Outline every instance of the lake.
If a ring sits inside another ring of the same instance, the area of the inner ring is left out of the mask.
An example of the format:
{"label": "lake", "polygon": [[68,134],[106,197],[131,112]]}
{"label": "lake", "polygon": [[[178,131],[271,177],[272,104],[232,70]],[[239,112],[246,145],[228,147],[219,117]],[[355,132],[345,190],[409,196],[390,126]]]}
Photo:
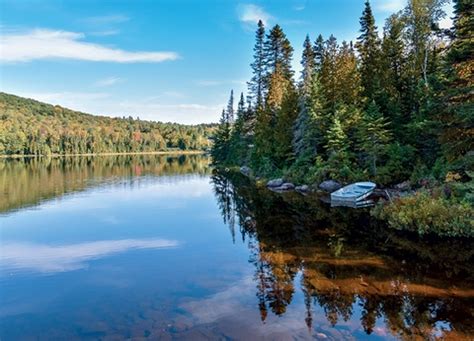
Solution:
{"label": "lake", "polygon": [[139,155],[0,160],[0,340],[34,340],[207,339],[240,339],[403,340],[443,338],[457,340],[474,339],[474,249],[468,241],[457,239],[442,241],[428,238],[420,239],[391,231],[372,220],[366,209],[329,208],[319,196],[294,193],[277,194],[256,186],[239,174],[212,172],[208,157],[197,155]]}

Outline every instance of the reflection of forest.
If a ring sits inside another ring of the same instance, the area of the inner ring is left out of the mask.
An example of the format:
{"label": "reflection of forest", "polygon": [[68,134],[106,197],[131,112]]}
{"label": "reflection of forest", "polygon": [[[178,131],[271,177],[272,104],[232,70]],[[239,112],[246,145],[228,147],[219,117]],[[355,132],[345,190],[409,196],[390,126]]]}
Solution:
{"label": "reflection of forest", "polygon": [[395,336],[404,339],[426,339],[442,337],[448,339],[466,339],[474,337],[474,280],[472,264],[474,251],[467,241],[459,240],[441,241],[417,239],[390,232],[370,220],[366,211],[347,209],[329,209],[316,197],[305,197],[296,193],[277,194],[255,187],[239,174],[214,174],[213,179],[214,187],[225,221],[229,223],[234,239],[235,227],[239,228],[243,240],[247,239],[255,269],[257,298],[262,320],[265,320],[270,311],[277,315],[284,314],[299,286],[305,296],[306,322],[311,329],[315,309],[319,307],[323,309],[329,322],[336,325],[339,320],[350,320],[356,310],[360,311],[361,324],[368,335],[373,331],[377,319],[382,319],[388,331]]}
{"label": "reflection of forest", "polygon": [[0,159],[0,212],[4,212],[19,208],[38,204],[40,201],[57,197],[70,192],[81,191],[102,184],[122,179],[143,176],[156,176],[194,174],[207,174],[209,170],[209,162],[208,157],[200,155],[122,155],[118,156],[106,156],[43,158]]}

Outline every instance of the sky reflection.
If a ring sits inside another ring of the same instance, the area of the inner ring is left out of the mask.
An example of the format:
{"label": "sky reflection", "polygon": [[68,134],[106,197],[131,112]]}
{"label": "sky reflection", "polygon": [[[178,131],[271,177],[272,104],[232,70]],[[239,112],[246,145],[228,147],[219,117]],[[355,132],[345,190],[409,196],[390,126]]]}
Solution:
{"label": "sky reflection", "polygon": [[116,254],[139,249],[159,249],[177,247],[180,243],[174,240],[158,239],[124,239],[122,240],[107,240],[56,246],[41,244],[11,242],[2,244],[0,256],[0,269],[10,271],[20,271],[24,270],[43,273],[52,273],[69,271],[86,268],[90,261]]}

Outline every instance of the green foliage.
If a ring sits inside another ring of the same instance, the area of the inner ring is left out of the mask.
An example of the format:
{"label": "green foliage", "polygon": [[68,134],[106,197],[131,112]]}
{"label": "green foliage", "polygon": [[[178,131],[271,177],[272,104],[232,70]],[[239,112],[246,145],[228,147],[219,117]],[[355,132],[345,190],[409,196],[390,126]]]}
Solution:
{"label": "green foliage", "polygon": [[391,133],[388,128],[389,122],[383,117],[374,100],[369,105],[364,115],[358,131],[359,139],[359,143],[361,151],[368,155],[370,161],[372,174],[374,177],[377,173],[377,160],[384,151],[388,142],[391,140]]}
{"label": "green foliage", "polygon": [[249,125],[239,119],[230,127],[229,154],[226,159],[227,164],[246,164],[252,167],[256,174],[271,177],[284,175],[288,179],[300,183],[312,183],[330,178],[342,181],[372,180],[382,185],[389,185],[410,179],[414,185],[436,187],[449,174],[459,174],[460,178],[446,185],[455,201],[470,199],[471,181],[468,174],[474,167],[468,160],[474,148],[474,117],[472,72],[473,60],[472,50],[473,6],[470,1],[456,0],[454,27],[450,32],[440,30],[438,24],[443,15],[444,0],[409,0],[405,9],[389,17],[384,26],[384,38],[380,39],[370,5],[367,0],[360,19],[361,29],[355,47],[358,52],[356,56],[352,42],[339,42],[332,34],[326,41],[320,34],[312,46],[308,35],[304,41],[301,61],[302,69],[300,81],[295,84],[291,64],[293,50],[281,26],[275,25],[266,35],[261,21],[258,26],[252,66],[253,76],[249,84],[251,100],[248,106]]}
{"label": "green foliage", "polygon": [[150,152],[172,150],[204,150],[210,148],[211,144],[209,138],[215,126],[203,124],[194,126],[146,121],[130,118],[111,118],[86,114],[24,98],[4,93],[0,93],[0,154],[37,155],[64,154],[109,153]]}
{"label": "green foliage", "polygon": [[430,234],[436,234],[441,236],[458,237],[474,237],[474,211],[473,206],[467,203],[453,201],[441,197],[434,197],[426,192],[418,192],[415,195],[395,200],[392,204],[384,206],[380,206],[372,213],[377,217],[387,221],[390,227],[397,229],[414,231],[421,235]]}

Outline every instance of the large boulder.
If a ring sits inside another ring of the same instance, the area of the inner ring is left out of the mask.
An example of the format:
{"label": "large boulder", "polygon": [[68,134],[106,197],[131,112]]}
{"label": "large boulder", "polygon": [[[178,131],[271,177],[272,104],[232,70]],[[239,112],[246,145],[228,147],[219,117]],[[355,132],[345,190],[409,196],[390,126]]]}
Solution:
{"label": "large boulder", "polygon": [[326,180],[319,184],[319,188],[324,191],[331,193],[341,188],[342,186],[340,183],[334,180]]}
{"label": "large boulder", "polygon": [[280,178],[276,179],[275,179],[268,181],[267,186],[271,188],[278,187],[282,186],[284,184],[284,180]]}

